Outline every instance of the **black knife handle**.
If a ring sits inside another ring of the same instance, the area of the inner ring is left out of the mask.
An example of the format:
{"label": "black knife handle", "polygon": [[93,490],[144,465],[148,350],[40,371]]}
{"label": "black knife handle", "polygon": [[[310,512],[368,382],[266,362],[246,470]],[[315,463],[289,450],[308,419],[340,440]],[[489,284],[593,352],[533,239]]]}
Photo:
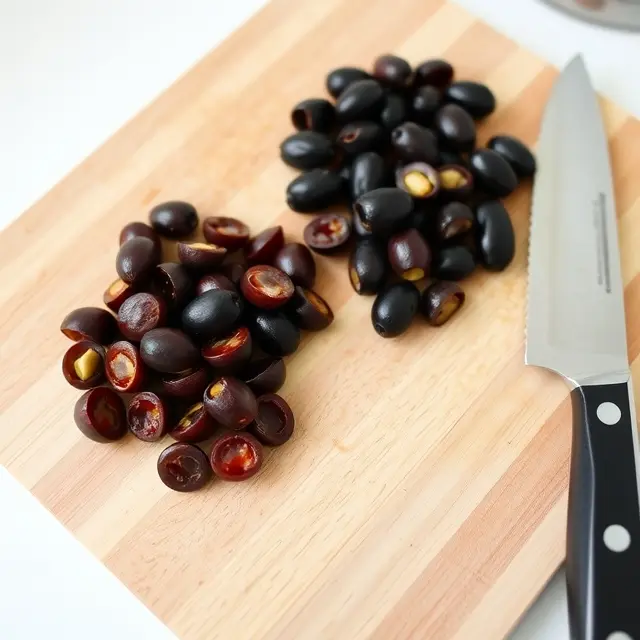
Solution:
{"label": "black knife handle", "polygon": [[579,386],[571,392],[573,411],[573,435],[567,535],[567,580],[571,637],[575,640],[605,640],[612,638],[640,640],[640,514],[638,480],[636,465],[637,434],[630,387],[625,383]]}

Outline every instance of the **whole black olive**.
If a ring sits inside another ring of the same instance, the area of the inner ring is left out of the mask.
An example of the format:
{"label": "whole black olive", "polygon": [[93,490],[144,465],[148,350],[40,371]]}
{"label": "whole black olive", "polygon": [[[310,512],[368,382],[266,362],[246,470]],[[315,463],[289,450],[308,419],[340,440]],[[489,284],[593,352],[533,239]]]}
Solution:
{"label": "whole black olive", "polygon": [[388,185],[389,181],[389,174],[382,156],[374,152],[366,152],[355,157],[351,165],[350,180],[350,193],[351,197],[354,201],[362,195],[368,192]]}
{"label": "whole black olive", "polygon": [[301,131],[288,137],[280,144],[280,152],[282,160],[288,165],[301,170],[309,170],[329,165],[334,160],[335,154],[335,149],[329,137],[324,134],[314,131]]}
{"label": "whole black olive", "polygon": [[426,288],[421,297],[420,310],[430,324],[434,326],[440,326],[449,320],[465,302],[465,295],[462,289],[455,282],[439,281],[435,281]]}
{"label": "whole black olive", "polygon": [[434,118],[434,125],[441,143],[448,149],[456,151],[470,151],[474,148],[476,140],[476,129],[474,121],[466,111],[457,105],[453,104],[447,104],[439,109]]}
{"label": "whole black olive", "polygon": [[337,117],[339,121],[345,123],[358,120],[376,119],[379,115],[385,103],[384,91],[379,83],[372,79],[357,81],[351,84],[342,92],[337,100],[335,107]]}
{"label": "whole black olive", "polygon": [[460,280],[470,275],[475,269],[476,265],[474,257],[470,250],[464,246],[449,246],[441,249],[437,256],[434,266],[434,272],[437,277],[444,280]]}
{"label": "whole black olive", "polygon": [[500,271],[506,268],[513,259],[515,251],[515,238],[513,226],[508,212],[500,201],[487,201],[476,208],[476,216],[478,228],[477,233],[480,257],[483,264],[488,270]]}
{"label": "whole black olive", "polygon": [[266,354],[276,357],[282,357],[296,351],[300,340],[300,331],[282,311],[265,311],[254,309],[249,315],[249,327],[254,340]]}
{"label": "whole black olive", "polygon": [[476,187],[492,196],[499,197],[505,197],[514,191],[518,184],[518,178],[515,172],[507,161],[495,151],[488,149],[479,149],[470,154],[470,168],[475,180]]}
{"label": "whole black olive", "polygon": [[432,258],[431,249],[424,238],[417,229],[411,228],[393,235],[388,241],[388,260],[395,273],[402,278],[409,281],[418,281],[428,276]]}
{"label": "whole black olive", "polygon": [[300,102],[294,106],[291,115],[292,124],[298,131],[307,130],[316,131],[322,133],[328,133],[331,129],[335,120],[335,110],[333,104],[326,99],[318,98],[311,98]]}
{"label": "whole black olive", "polygon": [[127,284],[140,283],[148,277],[157,263],[159,258],[157,248],[154,242],[150,238],[139,236],[130,239],[120,246],[116,259],[116,270],[119,277]]}
{"label": "whole black olive", "polygon": [[396,88],[404,88],[409,86],[412,81],[412,69],[410,64],[403,58],[389,54],[385,54],[380,56],[375,60],[373,68],[373,77],[385,85]]}
{"label": "whole black olive", "polygon": [[431,165],[438,162],[438,145],[436,136],[432,131],[413,122],[406,122],[392,131],[391,136],[391,142],[399,158],[406,162],[420,161]]}
{"label": "whole black olive", "polygon": [[496,100],[494,95],[486,85],[471,81],[453,82],[449,87],[447,87],[444,97],[446,102],[457,104],[473,117],[477,119],[485,117],[494,111],[496,107]]}
{"label": "whole black olive", "polygon": [[438,235],[443,241],[445,241],[470,231],[474,222],[474,217],[471,209],[468,205],[458,202],[452,202],[445,205],[438,211],[436,224]]}
{"label": "whole black olive", "polygon": [[440,189],[444,200],[463,200],[470,196],[473,190],[474,180],[470,172],[464,167],[460,165],[444,165],[438,168]]}
{"label": "whole black olive", "polygon": [[364,237],[357,242],[349,258],[349,273],[350,281],[357,294],[364,295],[376,294],[381,290],[385,283],[389,271],[384,247],[378,239],[371,237]]}
{"label": "whole black olive", "polygon": [[370,121],[357,121],[345,125],[337,134],[336,143],[347,155],[355,155],[369,151],[376,150],[383,146],[388,137],[387,132],[377,123]]}
{"label": "whole black olive", "polygon": [[419,86],[430,85],[442,89],[451,83],[454,75],[454,70],[451,64],[444,60],[438,59],[431,59],[420,64],[416,67],[414,75],[414,85]]}
{"label": "whole black olive", "polygon": [[161,235],[170,238],[179,238],[187,236],[193,232],[198,225],[198,216],[195,207],[189,203],[181,201],[169,201],[156,206],[150,211],[149,216],[151,225],[156,232]]}
{"label": "whole black olive", "polygon": [[221,290],[210,290],[191,301],[184,309],[182,315],[182,327],[185,332],[199,340],[208,340],[226,335],[238,322],[242,314],[244,306],[242,299],[236,292]]}
{"label": "whole black olive", "polygon": [[339,202],[344,193],[344,182],[340,175],[330,170],[317,168],[304,173],[293,179],[287,188],[286,193],[287,204],[292,210],[303,213],[315,212],[326,208]]}
{"label": "whole black olive", "polygon": [[393,92],[388,92],[385,98],[385,102],[379,118],[381,123],[386,129],[390,131],[403,123],[407,118],[408,111],[407,104],[404,97],[400,94]]}
{"label": "whole black olive", "polygon": [[371,318],[373,326],[377,333],[383,337],[388,338],[395,337],[405,332],[409,327],[414,318],[419,307],[420,299],[420,294],[418,290],[412,283],[406,281],[399,283],[393,284],[378,294],[372,308]]}
{"label": "whole black olive", "polygon": [[519,140],[511,136],[505,135],[499,135],[491,138],[486,146],[501,155],[511,166],[517,175],[522,178],[527,178],[533,176],[536,170],[536,161],[533,154],[526,145]]}
{"label": "whole black olive", "polygon": [[442,97],[440,91],[434,86],[427,85],[417,88],[413,96],[411,113],[413,121],[426,126],[431,125],[435,114],[441,105],[442,101]]}
{"label": "whole black olive", "polygon": [[361,195],[354,204],[354,212],[359,218],[365,230],[370,230],[373,234],[384,235],[392,232],[413,212],[413,198],[405,191],[398,188],[380,188]]}
{"label": "whole black olive", "polygon": [[140,354],[145,364],[157,371],[165,373],[179,373],[192,368],[200,363],[200,351],[186,334],[176,329],[164,328],[158,328],[147,332],[143,337],[140,344]]}
{"label": "whole black olive", "polygon": [[326,87],[331,96],[335,98],[339,97],[342,92],[349,86],[355,82],[361,80],[369,79],[370,75],[362,69],[354,67],[342,67],[333,70],[327,75],[326,82]]}

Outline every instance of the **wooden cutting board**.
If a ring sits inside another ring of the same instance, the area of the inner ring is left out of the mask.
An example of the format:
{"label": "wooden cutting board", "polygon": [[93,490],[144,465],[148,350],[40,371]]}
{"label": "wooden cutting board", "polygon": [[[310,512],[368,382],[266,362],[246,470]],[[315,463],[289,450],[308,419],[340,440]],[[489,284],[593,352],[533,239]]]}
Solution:
{"label": "wooden cutting board", "polygon": [[[348,282],[344,259],[319,259],[319,289],[336,311],[335,325],[323,334],[307,338],[288,364],[289,377],[283,392],[298,416],[295,439],[269,457],[261,475],[241,485],[217,483],[199,494],[170,493],[156,477],[155,462],[163,444],[146,445],[131,438],[112,446],[95,444],[81,437],[71,419],[76,393],[60,375],[60,357],[69,344],[57,330],[62,317],[73,307],[100,303],[103,289],[113,278],[118,231],[128,220],[143,219],[152,204],[175,197],[192,201],[202,213],[239,216],[256,230],[278,222],[297,240],[308,217],[288,211],[282,194],[293,173],[278,160],[278,143],[290,132],[289,109],[299,99],[322,94],[325,72],[344,63],[368,66],[377,54],[391,50],[415,62],[441,55],[454,62],[459,77],[486,81],[496,92],[501,106],[481,127],[480,143],[496,132],[510,132],[534,145],[542,108],[557,71],[454,5],[438,0],[277,0],[232,36],[123,129],[0,236],[2,327],[0,402],[0,461],[148,606],[184,640],[413,638],[492,640],[507,633],[563,560],[570,421],[566,387],[556,376],[523,365],[526,248],[531,190],[522,187],[508,202],[519,239],[516,258],[510,269],[499,275],[476,274],[467,284],[468,305],[452,323],[438,330],[419,323],[398,340],[382,341],[369,326],[371,299],[355,296]],[[628,319],[629,351],[638,381],[640,290],[640,183],[635,175],[640,159],[640,124],[609,103],[604,103],[616,179]]]}

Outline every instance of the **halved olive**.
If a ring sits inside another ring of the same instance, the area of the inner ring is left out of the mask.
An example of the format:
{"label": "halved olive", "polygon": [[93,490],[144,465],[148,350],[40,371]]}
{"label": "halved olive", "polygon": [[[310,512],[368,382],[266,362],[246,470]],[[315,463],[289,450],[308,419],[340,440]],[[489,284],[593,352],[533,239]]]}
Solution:
{"label": "halved olive", "polygon": [[472,175],[466,168],[459,165],[444,165],[438,168],[440,183],[440,193],[448,200],[461,200],[465,199],[472,193],[474,184]]}
{"label": "halved olive", "polygon": [[392,232],[402,224],[411,214],[414,208],[414,201],[408,192],[398,188],[381,188],[365,193],[354,204],[354,213],[359,217],[364,229],[378,235],[386,235]]}
{"label": "halved olive", "polygon": [[316,331],[324,329],[332,323],[334,318],[333,313],[327,302],[316,293],[303,287],[297,286],[294,294],[287,307],[287,312],[296,326],[303,330]]}
{"label": "halved olive", "polygon": [[132,284],[125,283],[122,279],[118,278],[106,289],[103,295],[103,300],[106,306],[113,311],[117,312],[124,301],[135,293],[135,288]]}
{"label": "halved olive", "polygon": [[208,274],[201,277],[196,286],[196,294],[199,296],[210,290],[225,290],[234,292],[238,292],[232,281],[224,274],[216,273],[214,274]]}
{"label": "halved olive", "polygon": [[166,374],[160,379],[162,392],[169,396],[183,398],[194,398],[201,397],[210,380],[208,372],[203,368],[196,369],[188,369],[175,374]]}
{"label": "halved olive", "polygon": [[339,214],[326,214],[315,217],[304,229],[303,234],[305,243],[313,250],[320,253],[329,253],[341,247],[349,240],[351,233],[351,225],[349,220],[346,216]]}
{"label": "halved olive", "polygon": [[234,218],[217,216],[209,216],[203,222],[202,228],[206,241],[225,248],[231,251],[242,248],[248,242],[250,234],[249,227],[242,222]]}
{"label": "halved olive", "polygon": [[180,309],[191,297],[193,292],[194,286],[192,278],[186,267],[177,263],[170,262],[159,264],[155,269],[152,276],[152,288],[155,293],[164,299],[171,310]]}
{"label": "halved olive", "polygon": [[274,267],[266,265],[257,265],[246,270],[241,283],[241,290],[246,300],[257,307],[265,309],[274,309],[283,305],[291,298],[294,292],[294,286],[291,280],[285,273]]}
{"label": "halved olive", "polygon": [[166,433],[169,427],[169,419],[168,410],[164,401],[156,394],[149,392],[142,392],[134,395],[129,404],[127,411],[127,421],[131,432],[142,441],[153,442],[160,440]]}
{"label": "halved olive", "polygon": [[223,480],[232,481],[244,481],[255,475],[260,469],[264,458],[262,445],[254,436],[247,433],[229,433],[220,436],[213,442],[210,458],[210,463],[214,473]]}
{"label": "halved olive", "polygon": [[138,349],[132,344],[126,341],[119,341],[114,343],[107,349],[105,359],[105,370],[107,378],[116,391],[125,392],[134,392],[140,390],[145,378],[145,368]]}
{"label": "halved olive", "polygon": [[245,249],[245,253],[247,261],[250,265],[261,264],[271,264],[277,253],[281,250],[284,245],[284,236],[282,226],[278,225],[279,226],[269,227],[250,240]]}
{"label": "halved olive", "polygon": [[190,243],[178,242],[177,247],[178,258],[181,263],[188,268],[195,271],[206,271],[212,269],[221,264],[227,253],[227,249],[223,247],[213,244],[198,242]]}
{"label": "halved olive", "polygon": [[242,376],[247,385],[258,395],[276,392],[283,386],[286,378],[286,367],[282,358],[275,358],[275,359],[262,357],[250,363],[244,371]]}
{"label": "halved olive", "polygon": [[388,272],[388,267],[385,248],[377,238],[368,237],[360,239],[356,244],[350,256],[349,263],[349,277],[354,290],[361,295],[377,294],[385,284]]}
{"label": "halved olive", "polygon": [[117,329],[117,323],[115,317],[110,313],[103,309],[95,307],[81,307],[70,312],[63,320],[60,327],[63,334],[70,339],[74,341],[85,340],[90,340],[99,344],[108,344],[116,333]]}
{"label": "halved olive", "polygon": [[155,206],[149,213],[150,221],[153,228],[159,234],[169,238],[178,238],[186,236],[193,232],[196,228],[198,224],[198,215],[196,210],[192,204],[182,201],[169,201]]}
{"label": "halved olive", "polygon": [[440,188],[440,179],[438,171],[428,164],[420,162],[416,162],[405,165],[396,171],[396,186],[402,189],[408,193],[413,197],[419,199],[426,199],[435,197],[438,193]]}
{"label": "halved olive", "polygon": [[279,395],[269,393],[258,397],[258,414],[254,422],[250,425],[249,430],[261,443],[267,446],[280,446],[290,439],[294,431],[295,421],[293,413],[287,402]]}
{"label": "halved olive", "polygon": [[65,378],[69,384],[78,389],[86,390],[98,386],[104,378],[105,372],[104,358],[105,356],[103,347],[92,341],[88,340],[82,340],[75,343],[68,349],[63,358],[62,363],[62,370]]}
{"label": "halved olive", "polygon": [[314,98],[310,98],[302,101],[295,105],[291,114],[291,120],[294,127],[298,130],[310,130],[324,133],[328,133],[331,129],[335,120],[335,110],[333,104],[326,99]]}
{"label": "halved olive", "polygon": [[225,376],[212,383],[204,392],[204,405],[207,412],[220,424],[226,428],[237,430],[243,429],[253,421],[257,414],[257,401],[255,395],[245,383],[235,378]]}
{"label": "halved olive", "polygon": [[439,237],[443,240],[447,240],[470,231],[474,223],[474,217],[471,208],[465,204],[458,202],[452,202],[445,205],[438,211],[436,224]]}
{"label": "halved olive", "polygon": [[282,248],[275,257],[273,261],[273,265],[288,275],[294,285],[299,285],[311,288],[315,282],[316,272],[316,268],[315,261],[311,252],[305,245],[298,243],[289,243]]}
{"label": "halved olive", "polygon": [[159,456],[157,464],[157,470],[160,478],[165,485],[173,490],[181,492],[191,492],[201,489],[211,480],[213,473],[207,456],[200,448],[193,444],[177,442],[164,449]]}
{"label": "halved olive", "polygon": [[197,402],[188,408],[177,424],[170,432],[170,436],[176,440],[182,442],[189,442],[194,443],[201,442],[211,437],[214,433],[217,425],[215,421],[205,409],[203,402]]}
{"label": "halved olive", "polygon": [[420,294],[417,288],[410,282],[404,281],[392,285],[378,294],[372,308],[372,323],[376,332],[383,337],[388,338],[395,337],[405,332],[409,327],[418,310],[420,299]]}
{"label": "halved olive", "polygon": [[399,158],[406,162],[425,162],[431,165],[437,164],[438,158],[438,144],[437,139],[433,131],[413,122],[407,122],[395,128],[391,134],[391,142]]}
{"label": "halved olive", "polygon": [[86,392],[77,400],[74,410],[74,419],[77,426],[84,435],[93,441],[102,443],[119,440],[127,433],[127,424],[124,403],[116,392],[106,387],[97,387]]}
{"label": "halved olive", "polygon": [[397,275],[406,280],[416,281],[428,276],[432,258],[431,249],[424,238],[417,229],[411,228],[405,231],[400,232],[391,237],[388,243],[388,257],[390,265]]}
{"label": "halved olive", "polygon": [[223,338],[212,341],[204,345],[201,351],[203,357],[214,369],[222,369],[226,371],[236,370],[248,362],[251,356],[252,350],[252,342],[251,335],[246,327],[239,327],[231,333]]}
{"label": "halved olive", "polygon": [[420,310],[430,324],[434,326],[440,326],[449,320],[453,314],[455,314],[465,301],[465,295],[463,291],[455,282],[441,281],[436,281],[426,288],[421,297]]}

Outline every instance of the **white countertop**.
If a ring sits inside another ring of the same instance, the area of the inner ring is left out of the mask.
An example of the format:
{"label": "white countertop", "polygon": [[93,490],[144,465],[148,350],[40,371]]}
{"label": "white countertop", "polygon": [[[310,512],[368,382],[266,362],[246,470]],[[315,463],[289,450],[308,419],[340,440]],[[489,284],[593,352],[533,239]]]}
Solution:
{"label": "white countertop", "polygon": [[[17,216],[263,4],[265,0],[71,0],[0,0],[0,174],[3,178],[0,229]],[[63,529],[25,490],[0,469],[0,512],[4,515],[0,535],[0,639],[5,640],[32,640],[43,637],[70,640],[140,640],[163,640],[173,637],[113,576]],[[578,50],[584,53],[597,88],[640,117],[640,35],[617,33],[578,23],[532,0],[457,0],[461,4],[560,67]],[[563,576],[557,575],[513,635],[513,640],[567,640],[568,633]]]}

